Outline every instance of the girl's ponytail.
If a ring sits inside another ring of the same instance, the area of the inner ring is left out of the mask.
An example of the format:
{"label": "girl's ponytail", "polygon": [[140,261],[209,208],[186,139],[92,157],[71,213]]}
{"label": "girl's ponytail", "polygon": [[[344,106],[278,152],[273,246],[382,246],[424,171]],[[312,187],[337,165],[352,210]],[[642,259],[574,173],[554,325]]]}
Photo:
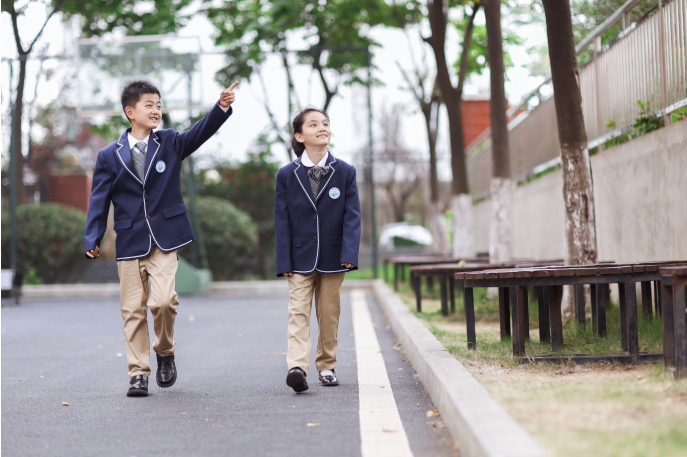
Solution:
{"label": "girl's ponytail", "polygon": [[309,105],[294,117],[292,124],[293,132],[291,142],[291,146],[295,153],[297,157],[301,156],[305,150],[305,145],[297,140],[295,137],[295,133],[302,133],[302,129],[307,113],[314,111],[318,112],[324,115],[329,123],[330,120],[328,114],[323,110],[315,107],[311,105]]}

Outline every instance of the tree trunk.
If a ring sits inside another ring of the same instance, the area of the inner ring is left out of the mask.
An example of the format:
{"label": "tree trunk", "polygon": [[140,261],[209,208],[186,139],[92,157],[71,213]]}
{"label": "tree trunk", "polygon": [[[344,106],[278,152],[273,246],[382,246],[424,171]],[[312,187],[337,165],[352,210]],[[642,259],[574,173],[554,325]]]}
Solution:
{"label": "tree trunk", "polygon": [[15,164],[16,200],[17,205],[21,205],[25,203],[25,191],[23,177],[24,158],[22,152],[22,130],[23,102],[26,74],[27,59],[28,55],[20,54],[19,62],[20,68],[16,91],[16,94],[13,117],[14,116],[13,130],[14,140]]}
{"label": "tree trunk", "polygon": [[449,253],[449,243],[447,229],[440,199],[437,165],[437,161],[436,146],[438,134],[439,112],[441,104],[435,97],[436,87],[433,90],[430,103],[422,103],[422,110],[425,118],[428,140],[430,159],[430,177],[429,175],[430,187],[429,224],[429,229],[434,239],[434,248],[436,252],[444,254]]}
{"label": "tree trunk", "polygon": [[501,25],[500,0],[485,0],[484,4],[487,32],[491,90],[490,105],[490,112],[492,147],[492,176],[491,187],[492,215],[490,229],[489,253],[491,262],[506,262],[511,260],[512,253],[511,249],[511,195],[510,164],[504,80],[505,67],[504,66]]}
{"label": "tree trunk", "polygon": [[[592,176],[582,109],[576,57],[572,29],[570,6],[568,1],[550,0],[543,0],[546,19],[548,43],[560,146],[563,183],[563,192],[566,218],[565,223],[565,264],[570,265],[592,264],[597,262],[597,246],[595,224],[595,211]],[[572,310],[571,294],[566,294],[567,298],[563,304],[563,315],[570,315]]]}
{"label": "tree trunk", "polygon": [[444,11],[444,0],[429,0],[429,19],[432,36],[426,40],[432,47],[437,65],[437,78],[444,103],[447,109],[449,124],[451,155],[451,166],[453,175],[452,188],[452,200],[454,227],[453,238],[453,255],[457,257],[474,257],[475,253],[473,231],[472,203],[468,191],[461,104],[462,90],[467,70],[467,59],[474,19],[480,4],[475,5],[466,29],[461,54],[459,80],[456,89],[452,85],[445,53],[446,30],[447,18]]}

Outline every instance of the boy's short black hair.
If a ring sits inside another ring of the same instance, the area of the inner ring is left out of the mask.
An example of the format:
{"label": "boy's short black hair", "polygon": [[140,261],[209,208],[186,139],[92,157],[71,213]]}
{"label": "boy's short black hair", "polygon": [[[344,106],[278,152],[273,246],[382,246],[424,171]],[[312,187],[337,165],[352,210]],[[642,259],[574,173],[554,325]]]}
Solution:
{"label": "boy's short black hair", "polygon": [[161,99],[161,95],[158,89],[151,83],[147,81],[141,80],[129,83],[122,91],[121,98],[122,107],[126,117],[126,107],[129,106],[133,108],[140,99],[143,94],[157,94]]}

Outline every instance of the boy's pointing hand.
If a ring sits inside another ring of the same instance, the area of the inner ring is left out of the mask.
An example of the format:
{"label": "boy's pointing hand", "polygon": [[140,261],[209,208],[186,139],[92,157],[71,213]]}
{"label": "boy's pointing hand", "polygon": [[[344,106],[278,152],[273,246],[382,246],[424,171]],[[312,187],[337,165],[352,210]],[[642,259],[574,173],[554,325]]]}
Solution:
{"label": "boy's pointing hand", "polygon": [[228,108],[235,100],[235,93],[233,92],[234,88],[240,83],[236,80],[229,88],[222,91],[220,96],[220,100],[219,102],[224,108]]}

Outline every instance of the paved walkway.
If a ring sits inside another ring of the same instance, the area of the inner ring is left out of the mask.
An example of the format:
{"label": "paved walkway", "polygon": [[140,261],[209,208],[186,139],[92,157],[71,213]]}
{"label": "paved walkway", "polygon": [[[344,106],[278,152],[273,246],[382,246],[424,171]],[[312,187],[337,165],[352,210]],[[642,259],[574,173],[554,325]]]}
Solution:
{"label": "paved walkway", "polygon": [[[313,353],[307,394],[296,394],[285,385],[286,361],[287,295],[229,294],[181,300],[176,328],[178,382],[170,389],[159,389],[153,379],[148,398],[126,398],[128,379],[119,302],[111,298],[25,301],[20,307],[2,307],[2,454],[20,456],[353,456],[376,457],[385,455],[456,456],[453,440],[446,429],[432,425],[442,418],[426,418],[426,412],[435,408],[401,349],[394,346],[394,336],[371,294],[357,291],[344,294],[339,334],[338,387],[326,388],[318,385]],[[314,336],[317,331],[313,312]]]}

